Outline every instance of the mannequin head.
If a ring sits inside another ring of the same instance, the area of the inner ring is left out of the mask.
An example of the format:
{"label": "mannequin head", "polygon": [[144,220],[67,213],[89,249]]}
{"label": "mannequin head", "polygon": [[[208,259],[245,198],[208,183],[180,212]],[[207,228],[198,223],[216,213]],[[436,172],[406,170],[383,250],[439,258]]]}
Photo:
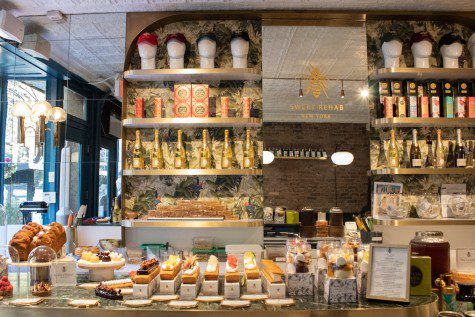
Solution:
{"label": "mannequin head", "polygon": [[381,47],[384,58],[385,68],[399,67],[399,60],[402,53],[402,42],[400,38],[391,33],[385,33],[381,39],[382,46]]}
{"label": "mannequin head", "polygon": [[245,32],[240,32],[238,33],[233,33],[231,37],[231,50],[233,57],[233,68],[247,68],[247,57],[249,50],[249,35]]}
{"label": "mannequin head", "polygon": [[216,53],[216,36],[212,33],[206,33],[200,35],[197,40],[198,49],[200,58],[200,68],[214,68],[214,60]]}
{"label": "mannequin head", "polygon": [[184,68],[184,57],[186,49],[186,40],[183,34],[179,33],[174,34],[169,34],[166,38],[165,43],[167,47],[167,52],[169,56],[170,65],[170,69],[175,69]]}
{"label": "mannequin head", "polygon": [[149,33],[144,33],[139,36],[137,43],[140,57],[141,57],[141,69],[155,69],[155,57],[157,52],[157,48],[158,44],[156,35]]}
{"label": "mannequin head", "polygon": [[472,33],[472,34],[468,41],[467,46],[469,51],[472,58],[472,68],[475,68],[475,33]]}
{"label": "mannequin head", "polygon": [[433,40],[431,36],[426,32],[417,32],[419,33],[414,33],[410,40],[409,44],[411,48],[412,53],[414,60],[414,68],[430,68],[430,62],[429,60],[432,53]]}
{"label": "mannequin head", "polygon": [[443,68],[459,68],[459,63],[458,59],[462,54],[463,49],[463,45],[466,42],[459,36],[451,33],[443,35],[439,42],[439,49],[441,53],[443,60]]}

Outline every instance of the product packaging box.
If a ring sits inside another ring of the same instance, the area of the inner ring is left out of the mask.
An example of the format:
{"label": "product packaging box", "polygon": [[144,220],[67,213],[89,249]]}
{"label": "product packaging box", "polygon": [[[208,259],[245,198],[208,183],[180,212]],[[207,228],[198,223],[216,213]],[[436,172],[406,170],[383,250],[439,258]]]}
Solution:
{"label": "product packaging box", "polygon": [[419,108],[418,112],[418,116],[424,118],[428,118],[429,116],[429,99],[427,93],[426,87],[422,84],[419,84],[417,88],[418,100]]}
{"label": "product packaging box", "polygon": [[229,114],[229,97],[221,97],[220,100],[220,106],[221,114],[221,118],[228,118]]}
{"label": "product packaging box", "polygon": [[192,84],[174,84],[174,117],[179,118],[184,118],[192,116]]}
{"label": "product packaging box", "polygon": [[468,117],[473,118],[475,118],[475,97],[471,96],[468,99]]}
{"label": "product packaging box", "polygon": [[160,97],[155,97],[154,100],[154,118],[163,118],[163,110],[162,112],[163,106],[163,99]]}
{"label": "product packaging box", "polygon": [[273,283],[269,282],[265,276],[266,275],[263,275],[262,280],[264,289],[268,295],[270,299],[282,299],[286,298],[286,287],[285,283]]}
{"label": "product packaging box", "polygon": [[144,118],[144,99],[142,98],[137,98],[135,101],[135,118]]}
{"label": "product packaging box", "polygon": [[412,256],[411,258],[410,291],[410,295],[422,295],[426,296],[430,295],[432,291],[431,280],[431,258],[427,256]]}
{"label": "product packaging box", "polygon": [[450,118],[454,118],[454,105],[453,88],[451,84],[452,83],[446,82],[443,85],[442,96],[443,94],[443,111],[444,117]]}
{"label": "product packaging box", "polygon": [[380,107],[382,113],[378,114],[378,117],[392,118],[393,116],[393,111],[392,100],[390,92],[390,87],[389,82],[385,81],[380,81],[379,84]]}
{"label": "product packaging box", "polygon": [[[394,116],[398,117],[404,113],[404,117],[405,115],[405,99],[403,95],[402,81],[391,81],[391,93],[393,105],[393,116]],[[404,109],[402,109],[403,106]],[[400,108],[401,105],[401,109]]]}
{"label": "product packaging box", "polygon": [[200,288],[200,280],[199,278],[196,284],[182,284],[180,288],[180,300],[195,300],[199,292]]}
{"label": "product packaging box", "polygon": [[440,111],[440,101],[439,90],[437,82],[429,82],[428,87],[429,103],[429,107],[430,117],[437,118],[439,118],[441,114]]}
{"label": "product packaging box", "polygon": [[288,294],[293,296],[308,295],[313,295],[314,285],[314,273],[295,273],[286,275],[286,285]]}
{"label": "product packaging box", "polygon": [[262,294],[262,282],[261,278],[257,278],[259,279],[247,279],[246,282],[246,290],[247,294]]}
{"label": "product packaging box", "polygon": [[240,298],[240,284],[239,282],[235,283],[229,283],[225,282],[224,285],[224,298],[230,300],[236,300]]}
{"label": "product packaging box", "polygon": [[406,107],[407,107],[406,103],[406,99],[404,96],[401,96],[397,97],[396,116],[399,117],[406,117]]}
{"label": "product packaging box", "polygon": [[174,280],[160,280],[159,283],[159,293],[162,295],[175,295],[181,283],[181,273],[177,276],[176,276]]}
{"label": "product packaging box", "polygon": [[219,282],[218,280],[214,281],[205,281],[207,280],[203,281],[201,289],[201,293],[206,296],[217,296],[219,293]]}
{"label": "product packaging box", "polygon": [[242,118],[250,118],[251,110],[251,104],[252,102],[250,97],[243,97],[242,102]]}
{"label": "product packaging box", "polygon": [[357,282],[355,277],[346,279],[332,278],[327,278],[325,283],[324,292],[324,298],[327,302],[331,304],[336,303],[352,303],[357,302]]}
{"label": "product packaging box", "polygon": [[159,275],[149,283],[147,284],[134,284],[133,287],[133,294],[134,298],[147,299],[151,297],[155,292],[157,289],[158,284],[159,286],[160,277]]}
{"label": "product packaging box", "polygon": [[417,89],[417,85],[416,83],[412,81],[408,81],[407,84],[407,88],[406,92],[409,110],[408,115],[409,113],[409,117],[417,117],[418,115],[418,106]]}
{"label": "product packaging box", "polygon": [[73,258],[68,256],[53,262],[51,267],[52,275],[56,277],[53,280],[53,286],[76,286],[77,284],[76,263]]}
{"label": "product packaging box", "polygon": [[192,117],[202,118],[209,117],[209,85],[205,84],[192,84]]}
{"label": "product packaging box", "polygon": [[468,102],[469,90],[469,86],[467,82],[459,82],[457,88],[457,97],[455,98],[454,105],[454,111],[455,117],[460,118],[462,118],[467,117],[468,113]]}

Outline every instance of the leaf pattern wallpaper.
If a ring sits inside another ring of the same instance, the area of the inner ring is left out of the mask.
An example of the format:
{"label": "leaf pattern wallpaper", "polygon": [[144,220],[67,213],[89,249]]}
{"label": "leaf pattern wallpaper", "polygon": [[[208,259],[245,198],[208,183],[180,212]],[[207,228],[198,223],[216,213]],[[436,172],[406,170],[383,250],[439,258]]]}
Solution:
{"label": "leaf pattern wallpaper", "polygon": [[[262,218],[263,203],[262,176],[125,176],[123,182],[123,192],[126,210],[138,212],[144,217],[149,210],[155,209],[158,204],[172,205],[181,199],[220,200],[241,219],[254,218]],[[157,68],[169,68],[168,56],[164,42],[167,34],[182,33],[187,40],[187,49],[185,59],[185,68],[200,68],[196,40],[201,33],[214,32],[217,38],[217,49],[215,61],[215,68],[232,67],[232,57],[230,49],[230,37],[233,32],[247,31],[250,39],[250,48],[248,58],[248,67],[262,71],[261,25],[259,21],[195,21],[172,23],[154,31],[158,38],[158,48],[156,60]],[[262,117],[262,81],[217,81],[215,82],[204,82],[210,87],[210,110],[215,112],[217,117],[221,116],[219,101],[224,96],[229,98],[229,116],[241,117],[243,97],[251,97],[253,117]],[[174,118],[173,87],[178,82],[137,82],[128,84],[126,102],[128,117],[135,117],[135,99],[144,98],[145,117],[153,117],[153,103],[155,97],[161,97],[164,104],[164,117]],[[197,168],[203,128],[182,128],[188,168]],[[165,168],[173,169],[173,153],[177,137],[177,129],[159,129],[160,140],[164,157]],[[208,128],[208,140],[212,155],[212,167],[220,168],[225,128]],[[233,168],[241,168],[246,128],[230,128],[230,140],[234,156]],[[150,153],[153,145],[154,129],[140,129],[146,168],[150,168]],[[262,133],[260,128],[251,128],[251,137],[256,155],[256,168],[262,168]],[[127,129],[125,139],[125,166],[130,169],[135,138],[135,129]],[[133,54],[130,69],[140,69],[140,59],[137,49]]]}
{"label": "leaf pattern wallpaper", "polygon": [[[380,39],[385,32],[394,32],[403,40],[403,55],[400,61],[400,67],[413,67],[413,57],[408,44],[413,32],[427,31],[437,43],[445,33],[453,32],[466,40],[471,36],[471,30],[461,25],[429,21],[368,21],[366,25],[367,30],[368,62],[368,70],[370,75],[374,70],[385,67],[381,48],[381,43]],[[371,178],[373,181],[390,182],[396,182],[403,183],[403,193],[408,203],[413,206],[416,204],[418,196],[438,196],[441,185],[446,184],[466,183],[468,197],[471,202],[475,204],[475,177],[470,175],[382,175]],[[378,168],[378,158],[382,152],[382,146],[387,150],[390,134],[389,129],[382,130],[372,128],[370,144],[371,164],[372,169]],[[412,129],[406,128],[395,130],[401,157],[409,152],[412,138]],[[418,128],[418,137],[423,159],[427,157],[428,147],[425,141],[428,136],[433,141],[436,137],[436,128]],[[456,129],[441,129],[444,146],[447,150],[450,140],[453,144],[456,139]],[[442,61],[436,43],[433,47],[432,57],[430,59],[431,67],[437,68],[442,66]],[[379,96],[371,99],[369,103],[371,120],[377,119],[377,112],[379,104]],[[475,128],[462,128],[462,140],[475,142]],[[460,67],[467,69],[470,65],[470,55],[465,46],[460,61]],[[373,97],[378,95],[378,82],[370,82]]]}

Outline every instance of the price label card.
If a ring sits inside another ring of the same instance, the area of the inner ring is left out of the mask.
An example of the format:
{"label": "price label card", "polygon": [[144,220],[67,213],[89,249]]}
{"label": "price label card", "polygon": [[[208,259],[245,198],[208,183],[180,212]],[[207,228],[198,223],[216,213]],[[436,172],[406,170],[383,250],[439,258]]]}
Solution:
{"label": "price label card", "polygon": [[475,249],[471,248],[467,248],[465,249],[457,249],[456,252],[456,266],[457,270],[469,272],[475,272]]}

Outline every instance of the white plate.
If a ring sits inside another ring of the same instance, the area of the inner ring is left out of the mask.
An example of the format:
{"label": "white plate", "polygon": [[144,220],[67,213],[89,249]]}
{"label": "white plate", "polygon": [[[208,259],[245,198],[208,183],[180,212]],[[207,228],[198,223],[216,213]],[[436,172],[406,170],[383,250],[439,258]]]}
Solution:
{"label": "white plate", "polygon": [[170,302],[167,304],[171,307],[178,308],[184,308],[182,309],[191,308],[195,308],[198,304],[198,302],[196,301],[179,301],[175,300]]}
{"label": "white plate", "polygon": [[68,305],[75,307],[93,307],[98,305],[99,304],[99,300],[95,299],[75,299],[68,302]]}
{"label": "white plate", "polygon": [[121,259],[121,261],[101,262],[94,263],[80,259],[77,263],[78,267],[85,269],[101,269],[110,268],[117,269],[123,267],[125,264],[125,259]]}
{"label": "white plate", "polygon": [[180,297],[176,294],[174,295],[155,295],[151,297],[151,300],[155,302],[165,302],[175,300],[176,300]]}
{"label": "white plate", "polygon": [[24,306],[37,305],[44,301],[44,298],[20,298],[12,301],[9,304],[16,306]]}
{"label": "white plate", "polygon": [[263,300],[268,299],[268,295],[266,294],[245,294],[240,297],[241,300],[258,301],[259,301]]}
{"label": "white plate", "polygon": [[129,307],[141,307],[148,306],[152,305],[152,300],[142,299],[143,300],[138,299],[136,300],[127,300],[123,302],[123,305]]}
{"label": "white plate", "polygon": [[267,299],[265,302],[266,305],[273,306],[290,306],[295,304],[295,300],[291,298],[287,298],[285,299]]}
{"label": "white plate", "polygon": [[223,301],[224,297],[222,296],[209,296],[201,295],[197,297],[196,300],[200,302],[219,302]]}
{"label": "white plate", "polygon": [[238,308],[245,307],[249,307],[250,305],[250,301],[248,300],[225,300],[221,302],[221,306],[227,307]]}

